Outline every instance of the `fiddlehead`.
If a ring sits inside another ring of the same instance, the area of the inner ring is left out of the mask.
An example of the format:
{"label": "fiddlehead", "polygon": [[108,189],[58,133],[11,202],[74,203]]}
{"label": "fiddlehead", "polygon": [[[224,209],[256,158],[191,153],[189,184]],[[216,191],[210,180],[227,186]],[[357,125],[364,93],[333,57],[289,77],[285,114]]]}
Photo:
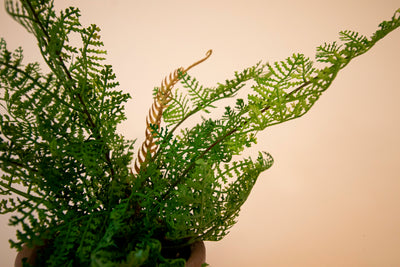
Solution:
{"label": "fiddlehead", "polygon": [[181,79],[182,75],[186,73],[192,68],[198,65],[208,59],[212,55],[212,50],[208,50],[205,57],[198,61],[194,63],[185,69],[181,67],[177,69],[163,80],[159,89],[158,89],[148,115],[146,118],[145,140],[139,150],[134,166],[136,173],[139,173],[142,166],[156,151],[158,147],[153,132],[152,126],[159,129],[161,123],[163,111],[167,108],[169,103],[171,99],[172,90],[175,84]]}

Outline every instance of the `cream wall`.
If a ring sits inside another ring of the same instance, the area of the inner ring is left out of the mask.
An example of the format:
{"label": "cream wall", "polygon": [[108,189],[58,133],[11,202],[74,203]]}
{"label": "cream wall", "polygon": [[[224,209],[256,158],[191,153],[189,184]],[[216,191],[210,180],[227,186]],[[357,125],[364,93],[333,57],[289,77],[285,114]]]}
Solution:
{"label": "cream wall", "polygon": [[[275,165],[261,176],[247,203],[243,207],[238,222],[224,240],[216,243],[206,242],[208,263],[216,267],[267,266],[400,266],[400,181],[399,98],[400,30],[396,31],[373,48],[369,53],[354,61],[342,72],[328,91],[305,117],[270,129],[259,135],[258,146],[246,154],[255,154],[257,150],[266,150],[275,157]],[[308,0],[289,1],[233,0],[163,0],[132,1],[110,0],[58,1],[58,6],[77,5],[82,9],[82,23],[95,23],[102,28],[102,36],[109,54],[108,61],[113,65],[122,87],[133,96],[127,107],[128,121],[120,127],[120,131],[130,138],[138,138],[138,144],[143,140],[144,120],[151,102],[152,88],[158,85],[163,77],[178,67],[187,65],[202,57],[210,47],[214,52],[211,58],[191,72],[207,86],[232,76],[234,70],[241,70],[261,60],[268,61],[282,60],[295,52],[301,52],[312,58],[317,45],[336,40],[338,31],[346,29],[355,30],[367,35],[372,34],[382,20],[389,19],[400,4],[399,0],[338,0],[334,1]],[[7,40],[9,48],[24,45],[27,61],[38,56],[30,38],[1,8],[0,13],[0,35]],[[6,219],[3,215],[0,222],[1,266],[11,266],[16,252],[9,250],[7,239],[13,236],[15,230],[6,226]]]}

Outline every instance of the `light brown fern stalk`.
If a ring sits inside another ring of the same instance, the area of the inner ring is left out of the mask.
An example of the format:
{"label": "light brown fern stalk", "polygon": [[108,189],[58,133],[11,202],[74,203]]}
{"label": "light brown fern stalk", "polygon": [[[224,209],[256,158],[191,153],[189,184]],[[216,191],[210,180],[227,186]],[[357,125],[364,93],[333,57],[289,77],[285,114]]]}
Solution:
{"label": "light brown fern stalk", "polygon": [[139,174],[141,169],[146,167],[147,163],[157,151],[158,147],[156,143],[156,139],[152,132],[151,124],[152,125],[159,129],[161,123],[163,111],[168,107],[168,104],[171,99],[172,90],[175,84],[180,80],[181,76],[187,72],[192,68],[198,65],[208,59],[212,55],[212,50],[208,50],[205,57],[198,61],[194,63],[185,69],[181,67],[177,69],[163,80],[159,89],[155,97],[152,105],[146,118],[146,122],[145,139],[138,151],[137,156],[135,163],[134,168],[137,174]]}

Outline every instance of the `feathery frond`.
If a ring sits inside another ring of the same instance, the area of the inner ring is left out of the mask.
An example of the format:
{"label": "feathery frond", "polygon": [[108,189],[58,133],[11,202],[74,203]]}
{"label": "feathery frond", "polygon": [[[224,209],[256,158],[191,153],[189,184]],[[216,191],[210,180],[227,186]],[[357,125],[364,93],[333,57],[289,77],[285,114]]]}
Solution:
{"label": "feathery frond", "polygon": [[160,88],[156,91],[156,95],[154,98],[153,104],[149,111],[146,121],[145,140],[142,145],[138,152],[136,161],[135,162],[135,172],[139,174],[142,164],[149,160],[147,157],[151,157],[156,152],[157,148],[156,141],[154,137],[154,131],[152,127],[155,129],[159,129],[161,122],[163,112],[165,108],[167,108],[169,103],[172,99],[172,90],[175,84],[181,79],[182,75],[188,72],[192,68],[201,63],[210,57],[212,53],[212,50],[209,50],[204,58],[194,63],[185,69],[179,68],[172,73],[162,81]]}

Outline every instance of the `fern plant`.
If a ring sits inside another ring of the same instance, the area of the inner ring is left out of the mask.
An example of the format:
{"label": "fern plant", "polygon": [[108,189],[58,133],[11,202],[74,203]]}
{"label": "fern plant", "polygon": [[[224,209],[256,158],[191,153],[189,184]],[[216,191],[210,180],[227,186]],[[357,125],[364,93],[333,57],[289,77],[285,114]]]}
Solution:
{"label": "fern plant", "polygon": [[[11,240],[11,247],[20,250],[23,245],[40,247],[35,266],[185,266],[185,257],[172,257],[169,252],[185,247],[199,240],[221,240],[235,223],[241,207],[250,193],[260,173],[271,167],[273,159],[267,152],[260,152],[256,158],[237,159],[244,149],[256,143],[256,134],[268,127],[301,117],[308,111],[331,84],[339,72],[353,59],[367,52],[381,39],[400,26],[400,9],[369,38],[352,31],[340,31],[340,41],[319,46],[316,55],[317,62],[325,63],[325,67],[318,70],[310,59],[301,54],[294,54],[283,61],[266,64],[260,63],[235,73],[235,77],[211,88],[202,86],[197,79],[189,75],[189,70],[207,59],[213,53],[209,50],[205,57],[186,68],[180,68],[164,79],[160,87],[154,88],[154,102],[150,109],[145,127],[146,139],[135,155],[132,141],[127,140],[116,132],[117,125],[125,119],[124,104],[131,96],[117,89],[118,83],[111,66],[104,64],[105,54],[97,25],[81,26],[79,9],[71,7],[56,14],[52,0],[5,0],[6,11],[37,39],[39,49],[51,72],[43,73],[38,63],[24,64],[22,50],[9,51],[3,38],[0,42],[0,103],[2,110],[0,117],[0,162],[3,173],[0,180],[1,214],[13,213],[9,224],[20,227],[16,240]],[[207,118],[205,114],[212,113],[220,99],[236,98],[235,106],[226,106],[221,118]],[[252,92],[245,100],[235,96],[248,82],[252,82]],[[197,114],[203,115],[194,127],[184,127],[184,123]],[[76,46],[71,44],[70,39],[79,36],[82,44]]]}

